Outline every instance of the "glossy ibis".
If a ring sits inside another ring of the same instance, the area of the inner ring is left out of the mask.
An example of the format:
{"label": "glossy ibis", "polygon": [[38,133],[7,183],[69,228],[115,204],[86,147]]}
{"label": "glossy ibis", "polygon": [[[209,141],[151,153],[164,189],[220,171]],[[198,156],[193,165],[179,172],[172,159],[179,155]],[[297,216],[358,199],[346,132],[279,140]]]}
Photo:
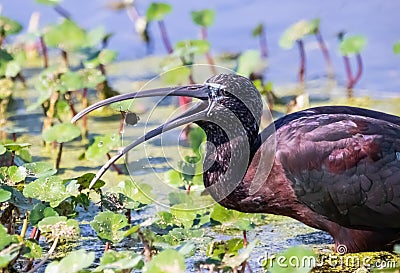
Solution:
{"label": "glossy ibis", "polygon": [[317,107],[287,115],[274,122],[259,134],[259,124],[262,113],[262,101],[259,93],[249,80],[241,76],[230,74],[222,74],[213,77],[201,84],[172,88],[162,88],[121,95],[99,102],[85,109],[73,118],[73,122],[94,109],[121,100],[144,97],[159,96],[188,96],[201,100],[196,105],[178,117],[149,132],[126,147],[109,161],[98,173],[91,185],[108,169],[111,164],[135,146],[165,131],[190,122],[195,122],[206,132],[207,144],[203,177],[205,186],[216,201],[228,208],[246,212],[270,213],[292,217],[312,227],[329,232],[333,237],[337,248],[344,245],[348,252],[382,250],[390,248],[396,240],[400,240],[400,117],[365,109],[342,106]]}

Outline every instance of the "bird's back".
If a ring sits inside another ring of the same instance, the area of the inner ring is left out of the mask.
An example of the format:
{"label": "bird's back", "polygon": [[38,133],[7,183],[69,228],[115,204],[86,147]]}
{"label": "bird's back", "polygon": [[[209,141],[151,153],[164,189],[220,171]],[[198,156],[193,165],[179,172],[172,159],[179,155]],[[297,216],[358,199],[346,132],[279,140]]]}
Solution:
{"label": "bird's back", "polygon": [[297,199],[314,211],[332,221],[349,228],[377,229],[391,228],[400,229],[400,160],[400,118],[395,116],[369,110],[351,107],[334,106],[314,108],[292,114],[275,121],[277,145],[276,159],[282,166],[286,177],[290,182]]}

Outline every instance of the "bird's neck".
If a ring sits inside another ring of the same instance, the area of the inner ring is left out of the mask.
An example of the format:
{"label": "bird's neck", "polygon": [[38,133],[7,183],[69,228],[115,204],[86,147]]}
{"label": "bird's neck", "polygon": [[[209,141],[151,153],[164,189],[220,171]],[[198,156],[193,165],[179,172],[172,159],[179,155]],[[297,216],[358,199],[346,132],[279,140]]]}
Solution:
{"label": "bird's neck", "polygon": [[223,129],[214,123],[208,122],[198,122],[198,125],[205,131],[207,138],[207,145],[206,154],[203,167],[203,180],[205,186],[216,201],[222,200],[233,192],[241,191],[240,187],[241,182],[254,155],[254,146],[257,141],[259,127],[257,122],[254,118],[247,121],[245,126],[241,128],[237,128],[230,130]]}

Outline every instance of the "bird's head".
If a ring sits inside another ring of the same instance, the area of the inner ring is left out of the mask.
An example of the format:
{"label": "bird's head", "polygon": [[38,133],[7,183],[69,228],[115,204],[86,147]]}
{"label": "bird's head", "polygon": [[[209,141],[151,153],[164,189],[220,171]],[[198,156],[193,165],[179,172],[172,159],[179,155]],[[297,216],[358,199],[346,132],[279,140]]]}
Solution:
{"label": "bird's head", "polygon": [[149,139],[182,125],[194,122],[198,124],[202,127],[212,124],[216,124],[225,131],[226,136],[230,139],[240,134],[246,134],[252,138],[256,137],[258,133],[259,124],[262,112],[262,102],[260,94],[249,79],[235,74],[220,74],[208,79],[205,83],[176,87],[161,88],[129,93],[116,96],[96,103],[79,112],[72,120],[73,123],[85,115],[94,110],[103,106],[120,101],[138,98],[160,96],[185,96],[199,99],[200,101],[185,112],[173,119],[150,131],[127,146],[107,162],[97,174],[90,185],[91,188],[95,183],[113,163],[133,148]]}

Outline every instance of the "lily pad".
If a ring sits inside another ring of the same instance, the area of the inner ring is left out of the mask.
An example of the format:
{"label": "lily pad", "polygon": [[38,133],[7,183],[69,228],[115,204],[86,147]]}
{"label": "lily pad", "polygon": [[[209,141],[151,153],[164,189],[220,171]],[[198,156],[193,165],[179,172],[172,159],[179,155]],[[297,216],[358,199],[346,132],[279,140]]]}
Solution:
{"label": "lily pad", "polygon": [[3,202],[5,202],[11,198],[12,193],[8,191],[1,188],[0,189],[0,203]]}
{"label": "lily pad", "polygon": [[198,25],[203,27],[207,27],[211,26],[214,22],[215,18],[215,11],[210,9],[203,9],[205,10],[196,11],[192,11],[191,14],[193,22]]}
{"label": "lily pad", "polygon": [[186,57],[192,54],[203,54],[207,53],[210,49],[210,44],[208,41],[202,40],[186,40],[178,42],[177,42],[174,49],[174,54],[178,56],[181,56]]}
{"label": "lily pad", "polygon": [[57,25],[52,26],[44,35],[44,40],[47,46],[55,48],[60,48],[65,51],[75,51],[81,49],[86,43],[86,35],[85,31],[74,22],[69,19],[64,19],[62,23]]}
{"label": "lily pad", "polygon": [[121,271],[129,269],[141,269],[143,266],[142,256],[132,251],[117,251],[110,250],[105,252],[103,256],[100,259],[100,265],[93,272],[105,272],[109,270],[120,272]]}
{"label": "lily pad", "polygon": [[238,238],[233,238],[226,241],[213,241],[208,244],[207,247],[206,255],[211,258],[214,259],[222,261],[225,255],[232,256],[238,255],[240,249],[242,249],[244,245],[243,240],[244,239]]}
{"label": "lily pad", "polygon": [[120,136],[114,133],[102,136],[97,136],[94,138],[94,142],[89,146],[85,153],[85,158],[89,160],[96,161],[98,161],[106,157],[106,154],[110,152],[112,150],[120,145]]}
{"label": "lily pad", "polygon": [[142,205],[146,205],[150,204],[154,201],[151,197],[152,186],[145,184],[141,184],[137,185],[131,180],[124,180],[119,183],[114,191],[120,193],[130,199],[128,200],[124,200],[125,207],[131,209],[136,209],[142,206]]}
{"label": "lily pad", "polygon": [[152,2],[147,10],[146,15],[147,21],[158,21],[163,20],[164,17],[172,11],[172,6],[166,3],[157,2],[153,2],[153,4]]}
{"label": "lily pad", "polygon": [[50,235],[50,239],[60,238],[58,239],[68,240],[75,239],[80,234],[79,221],[72,219],[68,219],[64,216],[50,216],[45,218],[38,223],[38,226],[41,232]]}
{"label": "lily pad", "polygon": [[257,72],[261,72],[265,69],[267,65],[266,61],[262,58],[261,59],[260,52],[257,50],[246,50],[239,56],[238,61],[237,73],[245,77],[249,77],[251,73]]}
{"label": "lily pad", "polygon": [[63,73],[60,78],[61,91],[65,92],[68,91],[72,91],[79,90],[83,88],[84,88],[84,80],[82,76],[77,72],[68,71],[64,73]]}
{"label": "lily pad", "polygon": [[210,215],[211,218],[214,222],[214,224],[220,224],[222,227],[222,229],[231,228],[241,230],[250,230],[254,228],[255,222],[260,220],[260,215],[244,213],[234,210],[230,210],[221,206],[222,205],[217,204],[213,208]]}
{"label": "lily pad", "polygon": [[106,211],[100,213],[94,217],[94,220],[90,224],[100,238],[115,243],[120,242],[124,237],[124,233],[125,233],[122,229],[128,225],[127,218],[123,215],[110,211]]}
{"label": "lily pad", "polygon": [[166,84],[171,85],[176,85],[187,84],[189,77],[190,76],[192,72],[189,66],[180,66],[170,70],[166,73],[161,74],[161,78]]}
{"label": "lily pad", "polygon": [[79,250],[73,251],[65,257],[59,261],[55,261],[50,263],[46,268],[45,273],[51,273],[55,272],[60,273],[74,273],[79,272],[84,269],[89,267],[94,261],[95,257],[95,252],[88,252],[83,249]]}
{"label": "lily pad", "polygon": [[52,208],[42,203],[37,203],[39,204],[36,204],[30,213],[29,218],[29,223],[34,226],[35,226],[43,219],[47,217],[54,216],[59,216],[57,212]]}
{"label": "lily pad", "polygon": [[292,25],[287,29],[285,31],[282,35],[279,41],[279,44],[282,48],[287,49],[291,49],[297,41],[302,39],[306,36],[314,33],[316,29],[316,28],[319,24],[319,20],[317,19],[315,20],[310,21],[304,20],[302,20]]}
{"label": "lily pad", "polygon": [[259,24],[253,29],[252,34],[255,37],[259,36],[263,33],[264,29],[264,25],[265,24],[261,23]]}
{"label": "lily pad", "polygon": [[28,240],[24,240],[24,244],[27,249],[29,249],[29,252],[28,252],[23,255],[26,258],[31,259],[38,259],[42,257],[42,249],[40,245],[33,239],[26,239]]}
{"label": "lily pad", "polygon": [[43,177],[36,180],[26,185],[23,191],[24,196],[38,199],[42,201],[49,202],[51,207],[56,207],[64,200],[71,196],[77,196],[79,193],[78,189],[79,187],[75,179],[66,185],[62,179],[57,176],[51,176],[49,177]]}
{"label": "lily pad", "polygon": [[0,155],[4,154],[7,150],[4,146],[0,144]]}
{"label": "lily pad", "polygon": [[[252,250],[254,249],[258,242],[257,240],[250,242],[248,246],[245,248],[243,250],[240,254],[234,256],[226,255],[224,257],[222,261],[224,265],[228,266],[232,268],[236,268],[243,264],[250,256]],[[289,272],[296,272],[294,271],[286,271]]]}
{"label": "lily pad", "polygon": [[367,42],[367,41],[366,37],[359,35],[352,35],[354,36],[345,37],[341,42],[339,46],[340,53],[344,56],[349,55],[359,54],[364,47],[366,46]]}
{"label": "lily pad", "polygon": [[36,0],[37,3],[51,6],[55,6],[61,3],[63,1],[61,0]]}
{"label": "lily pad", "polygon": [[61,123],[53,126],[49,128],[42,133],[42,137],[44,141],[49,142],[54,142],[62,143],[71,141],[81,135],[81,131],[78,126],[75,125],[70,123]]}
{"label": "lily pad", "polygon": [[8,36],[10,35],[19,33],[22,29],[22,25],[20,24],[16,21],[4,16],[0,16],[0,31],[1,35]]}
{"label": "lily pad", "polygon": [[400,54],[400,41],[396,42],[393,46],[393,52],[396,54]]}
{"label": "lily pad", "polygon": [[0,250],[2,250],[9,245],[13,243],[18,243],[18,236],[16,235],[10,235],[7,233],[7,229],[2,225],[0,223]]}
{"label": "lily pad", "polygon": [[27,173],[27,171],[25,167],[21,166],[12,166],[8,167],[1,167],[0,170],[0,177],[2,177],[7,181],[12,184],[15,184],[24,181],[26,177]]}
{"label": "lily pad", "polygon": [[175,250],[171,249],[166,249],[153,258],[149,263],[145,265],[143,272],[148,273],[184,273],[186,270],[184,255]]}
{"label": "lily pad", "polygon": [[23,167],[26,168],[28,174],[31,175],[32,175],[38,178],[51,176],[55,174],[58,171],[52,167],[54,166],[47,162],[34,162],[32,163],[27,163],[23,164]]}

